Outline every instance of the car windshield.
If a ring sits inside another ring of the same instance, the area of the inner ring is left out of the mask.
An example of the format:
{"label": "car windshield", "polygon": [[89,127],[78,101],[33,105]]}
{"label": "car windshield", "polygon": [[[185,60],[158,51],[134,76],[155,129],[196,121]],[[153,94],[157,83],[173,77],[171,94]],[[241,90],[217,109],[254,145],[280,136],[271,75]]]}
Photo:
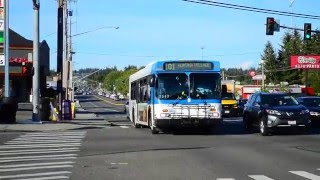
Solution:
{"label": "car windshield", "polygon": [[221,94],[221,98],[227,100],[231,100],[235,99],[234,94],[229,92],[226,92]]}
{"label": "car windshield", "polygon": [[292,96],[286,95],[263,95],[261,99],[261,103],[264,105],[273,106],[293,106],[298,105],[298,102]]}
{"label": "car windshield", "polygon": [[184,73],[168,73],[164,74],[158,74],[157,93],[158,98],[161,99],[166,99],[170,100],[175,99],[185,99],[187,98],[189,93],[188,89],[188,76]]}
{"label": "car windshield", "polygon": [[303,100],[303,104],[306,106],[311,107],[320,107],[320,98],[306,98]]}
{"label": "car windshield", "polygon": [[213,99],[220,98],[221,91],[220,76],[218,73],[193,73],[191,74],[190,75],[190,97],[194,99]]}

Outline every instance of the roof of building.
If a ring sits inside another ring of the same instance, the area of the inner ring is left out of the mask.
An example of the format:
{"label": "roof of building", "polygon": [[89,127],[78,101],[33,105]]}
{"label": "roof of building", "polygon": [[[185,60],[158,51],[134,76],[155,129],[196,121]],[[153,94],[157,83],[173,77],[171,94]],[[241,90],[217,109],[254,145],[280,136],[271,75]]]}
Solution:
{"label": "roof of building", "polygon": [[[10,47],[17,47],[32,48],[33,46],[33,41],[25,38],[13,30],[11,29],[9,29],[9,38],[10,42],[9,40]],[[1,46],[3,46],[3,44],[0,45]]]}

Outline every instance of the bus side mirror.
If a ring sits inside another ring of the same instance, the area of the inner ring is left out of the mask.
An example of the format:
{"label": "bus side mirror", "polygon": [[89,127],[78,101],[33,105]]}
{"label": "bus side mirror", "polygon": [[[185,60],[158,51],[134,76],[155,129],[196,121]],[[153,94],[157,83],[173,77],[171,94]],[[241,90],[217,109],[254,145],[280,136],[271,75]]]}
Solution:
{"label": "bus side mirror", "polygon": [[153,77],[149,79],[149,83],[148,83],[150,87],[154,87],[155,83],[154,80],[155,82],[155,78]]}

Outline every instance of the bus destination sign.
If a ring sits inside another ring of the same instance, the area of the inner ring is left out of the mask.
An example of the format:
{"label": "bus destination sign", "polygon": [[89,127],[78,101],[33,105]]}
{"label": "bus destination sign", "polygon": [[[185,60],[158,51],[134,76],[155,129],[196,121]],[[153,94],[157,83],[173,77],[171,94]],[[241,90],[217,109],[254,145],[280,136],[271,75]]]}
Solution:
{"label": "bus destination sign", "polygon": [[166,62],[168,63],[164,63],[164,70],[213,70],[213,64],[210,62]]}

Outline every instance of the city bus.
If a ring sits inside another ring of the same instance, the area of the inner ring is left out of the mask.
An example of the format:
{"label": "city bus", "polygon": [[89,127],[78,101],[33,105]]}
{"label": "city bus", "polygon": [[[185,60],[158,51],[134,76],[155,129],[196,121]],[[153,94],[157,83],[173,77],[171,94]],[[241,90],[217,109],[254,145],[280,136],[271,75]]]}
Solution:
{"label": "city bus", "polygon": [[133,74],[129,78],[129,118],[132,122],[134,127],[149,126],[153,135],[164,129],[175,127],[183,127],[187,126],[203,128],[205,130],[209,130],[214,126],[221,124],[222,120],[221,113],[222,109],[221,104],[221,85],[220,62],[216,61],[191,60],[187,61],[180,60],[176,61],[159,61],[150,63],[144,68]]}

